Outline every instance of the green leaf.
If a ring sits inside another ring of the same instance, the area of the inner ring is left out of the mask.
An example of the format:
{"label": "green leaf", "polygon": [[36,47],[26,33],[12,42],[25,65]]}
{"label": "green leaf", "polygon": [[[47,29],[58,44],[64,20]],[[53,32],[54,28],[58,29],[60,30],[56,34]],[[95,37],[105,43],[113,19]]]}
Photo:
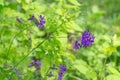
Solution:
{"label": "green leaf", "polygon": [[95,71],[93,70],[92,69],[88,64],[87,66],[87,63],[85,61],[81,60],[76,60],[74,64],[74,68],[75,68],[87,77],[91,78],[93,80],[97,80],[97,75]]}
{"label": "green leaf", "polygon": [[74,60],[76,59],[76,56],[73,54],[67,52],[63,55],[72,60]]}
{"label": "green leaf", "polygon": [[0,5],[4,6],[2,5],[4,5],[4,0],[0,0]]}
{"label": "green leaf", "polygon": [[77,6],[80,6],[80,3],[76,0],[68,0],[69,2]]}
{"label": "green leaf", "polygon": [[78,7],[78,6],[66,4],[65,6],[68,8],[73,8],[74,9]]}
{"label": "green leaf", "polygon": [[19,3],[21,3],[23,1],[21,0],[15,0]]}
{"label": "green leaf", "polygon": [[25,2],[29,4],[29,3],[33,1],[31,0],[25,0]]}
{"label": "green leaf", "polygon": [[47,58],[42,59],[41,64],[42,62],[41,70],[41,74],[43,78],[45,77],[47,72],[48,72],[50,65],[50,58],[45,57]]}
{"label": "green leaf", "polygon": [[65,34],[61,32],[62,33],[59,33],[58,37],[57,35],[58,39],[62,45],[68,44],[67,43],[67,34]]}
{"label": "green leaf", "polygon": [[118,46],[117,49],[118,52],[120,52],[120,46]]}
{"label": "green leaf", "polygon": [[106,80],[120,80],[120,77],[119,77],[115,75],[109,75],[105,78],[103,79]]}
{"label": "green leaf", "polygon": [[109,71],[114,75],[118,76],[120,79],[120,74],[116,69],[112,67],[108,67],[108,71]]}
{"label": "green leaf", "polygon": [[71,22],[66,23],[67,31],[73,33],[76,29],[78,31],[82,31],[81,27],[73,21],[69,21]]}

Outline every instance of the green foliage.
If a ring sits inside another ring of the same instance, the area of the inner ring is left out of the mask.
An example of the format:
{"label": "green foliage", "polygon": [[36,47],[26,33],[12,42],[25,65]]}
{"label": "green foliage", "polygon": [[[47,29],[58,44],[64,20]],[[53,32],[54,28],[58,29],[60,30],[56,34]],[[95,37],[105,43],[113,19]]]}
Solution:
{"label": "green foliage", "polygon": [[[0,63],[0,80],[57,80],[58,76],[59,69],[55,70],[49,70],[54,64],[58,68],[60,64],[67,65],[67,70],[63,76],[63,80],[120,80],[120,63],[119,65],[120,57],[120,27],[119,23],[120,19],[119,14],[120,12],[119,7],[120,1],[118,0],[80,0],[0,0]],[[93,45],[85,48],[81,48],[78,50],[73,50],[73,45],[75,40],[81,36],[83,31],[89,29],[95,36],[95,41]],[[34,22],[27,20],[33,13],[38,21],[39,19],[39,15],[44,15],[46,23],[44,28],[42,29],[36,26]],[[28,67],[29,63],[32,61],[32,57],[35,57],[41,61],[41,66],[40,70],[36,71],[34,67]],[[16,20],[16,18],[23,18],[21,23]],[[51,71],[53,75],[52,77],[48,77],[48,75]],[[20,73],[18,75],[17,71]],[[28,39],[31,38],[31,40]]]}

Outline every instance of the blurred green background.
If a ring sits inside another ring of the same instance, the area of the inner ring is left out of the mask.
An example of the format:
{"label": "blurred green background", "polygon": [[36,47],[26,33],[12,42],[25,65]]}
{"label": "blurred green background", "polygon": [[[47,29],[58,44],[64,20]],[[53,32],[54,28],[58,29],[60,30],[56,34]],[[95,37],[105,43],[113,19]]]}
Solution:
{"label": "blurred green background", "polygon": [[[58,71],[50,71],[48,68],[54,64],[58,66],[59,64],[63,64],[67,66],[67,70],[63,77],[63,80],[120,80],[120,23],[120,10],[119,6],[120,4],[120,0],[0,0],[0,76],[0,80],[57,80],[57,76]],[[86,48],[82,48],[78,50],[73,50],[72,46],[73,46],[75,40],[81,36],[83,31],[87,30],[89,29],[95,36],[95,41],[92,46]],[[46,20],[45,29],[42,30],[35,26],[32,22],[28,21],[28,19],[33,13],[38,20],[40,15],[44,15]],[[41,61],[42,65],[40,70],[36,73],[34,68],[28,68],[28,64],[29,64],[33,56],[37,57]],[[21,23],[17,22],[16,20],[19,16],[24,21]],[[10,66],[16,67],[19,74],[14,70],[10,68]],[[51,77],[45,76],[51,72],[54,76]],[[40,45],[39,44],[45,40],[45,42]],[[32,37],[32,41],[28,40]],[[50,33],[52,35],[49,37]]]}

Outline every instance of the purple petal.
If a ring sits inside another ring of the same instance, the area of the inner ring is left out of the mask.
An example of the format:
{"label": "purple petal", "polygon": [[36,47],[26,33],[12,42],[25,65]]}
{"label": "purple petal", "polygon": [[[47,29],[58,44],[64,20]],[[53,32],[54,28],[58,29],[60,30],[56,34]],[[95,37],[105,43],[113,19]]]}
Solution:
{"label": "purple petal", "polygon": [[27,19],[29,20],[33,20],[35,18],[34,15],[34,14],[29,18]]}
{"label": "purple petal", "polygon": [[21,23],[22,22],[22,18],[16,18],[17,21]]}

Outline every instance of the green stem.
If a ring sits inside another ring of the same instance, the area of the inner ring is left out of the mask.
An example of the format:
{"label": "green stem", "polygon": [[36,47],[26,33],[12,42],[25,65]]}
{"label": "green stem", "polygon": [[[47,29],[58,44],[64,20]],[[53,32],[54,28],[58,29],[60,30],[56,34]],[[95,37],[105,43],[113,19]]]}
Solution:
{"label": "green stem", "polygon": [[[51,54],[49,54],[50,62],[50,68],[52,66],[52,61],[51,56],[52,58]],[[50,70],[51,69],[49,68],[46,73],[45,76],[44,80],[47,80],[47,75]]]}
{"label": "green stem", "polygon": [[[48,38],[46,38],[41,42],[34,48],[25,56],[16,64],[15,63],[14,69],[16,67],[23,61],[36,49],[41,45],[49,38],[50,38],[52,34],[54,34],[59,27],[55,28],[53,32],[50,32],[52,33],[48,36],[46,37]],[[63,24],[58,25],[61,26]]]}
{"label": "green stem", "polygon": [[[26,28],[22,30],[21,30],[15,35],[14,36],[11,40],[10,43],[10,45],[9,45],[7,53],[6,52],[7,58],[8,58],[9,53],[14,40],[19,34],[25,30],[26,30]],[[6,64],[7,62],[7,60],[9,59],[6,59]]]}
{"label": "green stem", "polygon": [[[10,45],[9,45],[7,53],[6,52],[7,58],[8,58],[9,53],[14,40],[20,33],[27,29],[28,29],[27,24],[22,24],[22,26],[27,26],[22,30],[21,30],[15,35],[14,36],[11,40],[10,43]],[[7,60],[9,59],[6,59],[6,64],[7,62]],[[29,26],[31,26],[30,24]]]}
{"label": "green stem", "polygon": [[106,68],[106,64],[107,58],[106,56],[104,63],[103,64],[103,68],[100,75],[101,76],[100,80],[104,80],[102,79],[102,75]]}
{"label": "green stem", "polygon": [[2,33],[4,29],[3,30],[3,26],[0,32],[0,40],[2,44]]}
{"label": "green stem", "polygon": [[[56,32],[59,27],[61,27],[62,23],[60,25],[53,30],[53,32],[50,32],[52,33],[48,36],[41,42],[34,48],[25,56],[17,63],[14,65],[13,69],[16,67],[28,57],[31,53],[41,45],[47,40],[49,39],[47,38],[50,38],[52,34],[54,34]],[[13,72],[12,71],[12,73],[13,73]]]}
{"label": "green stem", "polygon": [[16,67],[25,59],[37,48],[46,41],[46,39],[41,42],[34,48],[25,56],[16,64],[15,63],[14,69]]}

